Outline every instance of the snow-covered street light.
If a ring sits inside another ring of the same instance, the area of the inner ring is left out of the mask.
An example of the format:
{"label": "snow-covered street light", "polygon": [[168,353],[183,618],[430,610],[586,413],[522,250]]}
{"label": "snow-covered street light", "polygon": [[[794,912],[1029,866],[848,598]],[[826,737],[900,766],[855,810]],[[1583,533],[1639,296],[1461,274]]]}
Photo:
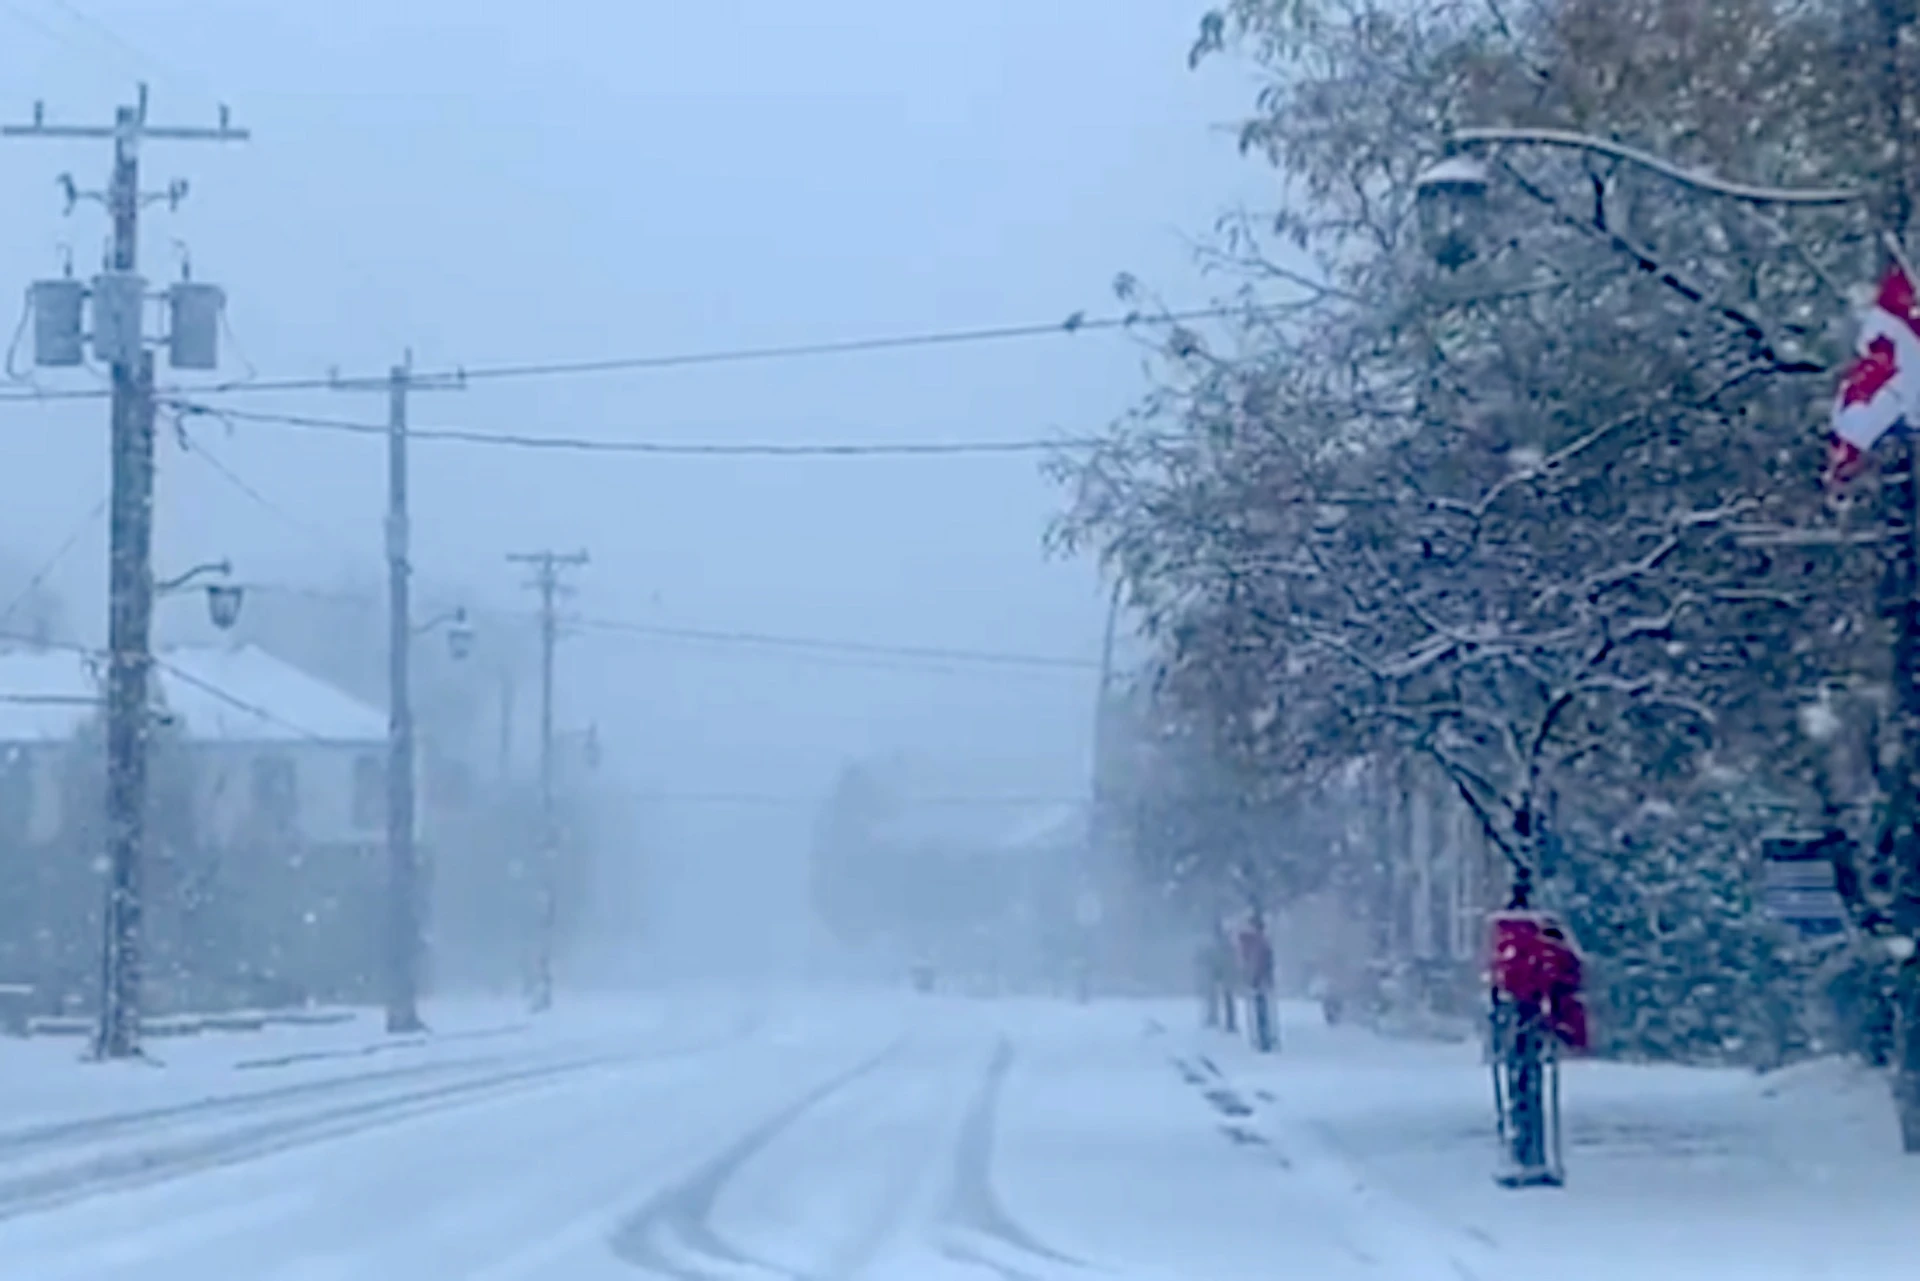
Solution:
{"label": "snow-covered street light", "polygon": [[244,587],[236,584],[215,584],[207,586],[206,590],[210,621],[221,630],[230,630],[236,623],[244,600]]}
{"label": "snow-covered street light", "polygon": [[1486,164],[1465,154],[1450,154],[1427,168],[1416,178],[1416,209],[1427,250],[1440,265],[1451,271],[1465,265],[1476,256],[1473,240],[1475,229],[1482,219],[1490,182]]}
{"label": "snow-covered street light", "polygon": [[[244,586],[232,583],[215,583],[204,587],[210,621],[221,630],[229,630],[236,624],[244,599]],[[155,582],[153,591],[156,597],[164,597],[184,591],[194,584],[195,580],[208,575],[216,575],[222,578],[230,577],[232,572],[231,561],[201,563],[172,578]]]}
{"label": "snow-covered street light", "polygon": [[1688,189],[1749,204],[1813,207],[1832,207],[1866,202],[1869,192],[1855,188],[1786,188],[1736,182],[1676,164],[1645,150],[1600,137],[1554,128],[1479,127],[1457,130],[1446,139],[1446,154],[1415,178],[1416,205],[1428,250],[1442,266],[1453,269],[1473,260],[1472,230],[1485,207],[1491,184],[1491,170],[1476,152],[1512,146],[1565,149],[1600,155],[1645,169]]}
{"label": "snow-covered street light", "polygon": [[448,630],[449,655],[456,661],[461,661],[467,658],[471,651],[476,631],[467,620],[466,611],[462,608],[457,610]]}
{"label": "snow-covered street light", "polygon": [[476,631],[469,621],[466,609],[463,605],[413,628],[413,635],[424,635],[442,627],[446,627],[449,656],[456,661],[463,661],[470,655],[476,636]]}

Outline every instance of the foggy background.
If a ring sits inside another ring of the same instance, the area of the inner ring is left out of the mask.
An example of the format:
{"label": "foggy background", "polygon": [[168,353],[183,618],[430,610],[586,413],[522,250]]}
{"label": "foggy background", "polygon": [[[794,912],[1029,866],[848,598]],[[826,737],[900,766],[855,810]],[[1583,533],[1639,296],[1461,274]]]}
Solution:
{"label": "foggy background", "polygon": [[[1194,6],[1150,0],[1056,0],[916,8],[857,0],[510,4],[196,0],[196,4],[21,0],[0,5],[0,117],[24,120],[41,97],[53,122],[105,123],[145,78],[157,123],[211,123],[220,101],[255,138],[241,147],[151,144],[142,158],[145,187],[187,176],[194,192],[177,214],[157,205],[143,218],[142,268],[157,283],[174,277],[184,243],[197,276],[227,288],[231,328],[222,377],[383,373],[409,346],[420,368],[708,350],[1111,314],[1113,276],[1131,271],[1176,307],[1207,297],[1185,238],[1260,182],[1218,126],[1243,110],[1249,89],[1230,72],[1186,69]],[[595,618],[692,628],[1097,659],[1106,602],[1089,564],[1047,562],[1039,542],[1058,500],[1031,456],[836,459],[612,457],[416,443],[412,465],[417,618],[450,604],[527,611],[535,602],[503,554],[543,546],[592,551],[570,608]],[[943,797],[1084,797],[1096,674],[838,655],[583,631],[563,642],[556,721],[564,731],[598,723],[609,781],[630,795],[656,901],[644,906],[652,956],[702,971],[790,966],[809,939],[805,858],[815,807],[848,757],[907,752]],[[702,442],[923,441],[1083,434],[1101,427],[1140,393],[1140,351],[1122,335],[1086,334],[920,351],[497,383],[413,397],[414,425]],[[230,556],[242,581],[299,588],[380,581],[385,445],[341,434],[198,421],[189,453],[162,433],[156,572]],[[105,403],[0,405],[16,464],[0,473],[0,593],[42,569],[78,640],[104,635],[106,447]],[[0,282],[56,275],[65,243],[81,276],[95,270],[107,228],[97,205],[61,219],[56,174],[99,187],[109,158],[102,144],[14,141],[0,147]],[[384,422],[379,393],[234,396],[234,407]],[[205,636],[197,605],[167,600],[155,620],[158,645]],[[86,386],[86,374],[40,374],[45,386]],[[533,726],[532,689],[522,682],[520,724]]]}

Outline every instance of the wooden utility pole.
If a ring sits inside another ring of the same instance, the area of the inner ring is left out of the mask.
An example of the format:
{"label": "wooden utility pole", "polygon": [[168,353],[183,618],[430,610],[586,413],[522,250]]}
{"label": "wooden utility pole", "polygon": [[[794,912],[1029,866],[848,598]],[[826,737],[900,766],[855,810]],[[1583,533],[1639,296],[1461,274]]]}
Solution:
{"label": "wooden utility pole", "polygon": [[408,1035],[424,1028],[419,1012],[421,932],[416,787],[416,740],[410,681],[411,643],[416,631],[411,618],[411,539],[408,468],[408,409],[411,392],[464,390],[464,378],[414,375],[411,351],[381,379],[331,379],[333,391],[384,391],[388,399],[387,464],[388,502],[384,539],[389,581],[388,636],[389,720],[388,766],[386,771],[387,923],[384,933],[386,1022],[388,1033]]}
{"label": "wooden utility pole", "polygon": [[[138,223],[141,207],[152,199],[177,203],[185,196],[185,183],[175,183],[165,193],[147,195],[139,188],[139,152],[144,140],[227,142],[246,140],[248,131],[230,127],[223,107],[217,127],[154,126],[147,119],[147,87],[141,85],[136,105],[118,107],[112,126],[49,125],[39,103],[31,123],[0,128],[2,137],[112,141],[115,156],[106,192],[82,192],[63,178],[70,209],[80,198],[98,199],[109,210],[113,236],[105,271],[93,282],[93,343],[111,367],[111,461],[106,813],[108,886],[104,907],[101,997],[94,1051],[100,1058],[128,1058],[140,1053],[142,964],[141,877],[146,804],[151,618],[154,590],[151,556],[154,480],[154,359],[144,340],[145,283],[138,275]],[[174,363],[184,363],[176,338]]]}
{"label": "wooden utility pole", "polygon": [[568,590],[560,579],[564,570],[587,565],[589,556],[585,550],[565,554],[546,550],[508,555],[509,562],[531,565],[535,574],[529,585],[540,594],[542,644],[539,765],[540,807],[538,895],[535,950],[529,997],[533,1011],[546,1011],[552,1004],[557,915],[559,844],[555,807],[553,703],[555,656],[558,638],[557,600]]}
{"label": "wooden utility pole", "polygon": [[411,360],[389,371],[388,479],[389,499],[385,539],[389,573],[389,757],[387,797],[387,841],[389,854],[387,1028],[390,1034],[412,1033],[423,1028],[418,1010],[418,965],[420,922],[415,813],[415,748],[410,686],[410,529],[408,513],[407,446],[407,398],[411,377]]}

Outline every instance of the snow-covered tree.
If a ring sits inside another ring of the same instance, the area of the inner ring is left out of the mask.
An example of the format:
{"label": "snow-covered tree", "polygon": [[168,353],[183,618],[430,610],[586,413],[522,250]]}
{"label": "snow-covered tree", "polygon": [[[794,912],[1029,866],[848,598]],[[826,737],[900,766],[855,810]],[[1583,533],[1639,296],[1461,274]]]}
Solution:
{"label": "snow-covered tree", "polygon": [[1825,403],[1849,338],[1845,290],[1878,268],[1876,208],[1770,211],[1708,195],[1647,166],[1573,150],[1496,150],[1482,208],[1445,223],[1421,216],[1418,181],[1452,129],[1485,123],[1556,128],[1616,138],[1695,171],[1778,185],[1873,186],[1889,168],[1870,140],[1885,121],[1857,66],[1874,28],[1866,5],[1736,0],[1477,0],[1239,0],[1204,21],[1196,53],[1248,57],[1264,81],[1242,145],[1281,170],[1284,206],[1225,218],[1209,253],[1246,308],[1222,334],[1171,329],[1158,387],[1095,454],[1059,464],[1071,495],[1059,542],[1107,559],[1160,650],[1158,686],[1184,736],[1221,777],[1256,795],[1366,754],[1414,753],[1432,762],[1516,875],[1571,915],[1606,990],[1608,1044],[1624,1052],[1726,1056],[1793,1039],[1777,1007],[1794,964],[1789,943],[1757,912],[1757,838],[1777,826],[1832,820],[1871,836],[1874,780],[1823,777],[1824,744],[1802,730],[1808,703],[1835,695],[1862,707],[1886,680],[1890,632],[1878,598],[1885,496],[1870,482],[1838,513],[1819,491]]}

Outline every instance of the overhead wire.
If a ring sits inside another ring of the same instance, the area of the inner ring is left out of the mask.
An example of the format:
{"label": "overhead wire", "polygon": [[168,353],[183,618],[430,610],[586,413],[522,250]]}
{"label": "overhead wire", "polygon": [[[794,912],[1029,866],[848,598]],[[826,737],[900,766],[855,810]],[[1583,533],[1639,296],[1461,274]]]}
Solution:
{"label": "overhead wire", "polygon": [[[183,416],[176,414],[175,423],[177,436],[184,451],[195,456],[217,476],[255,505],[287,526],[306,535],[331,544],[357,561],[366,551],[337,529],[299,515],[261,490],[187,430]],[[241,585],[250,590],[341,600],[360,599],[346,592],[327,592],[317,589],[244,581]],[[431,596],[456,599],[465,594],[445,584],[422,582]]]}
{"label": "overhead wire", "polygon": [[323,736],[259,705],[226,691],[214,683],[201,678],[158,655],[151,655],[152,663],[187,684],[238,710],[293,733],[309,742],[325,742]]}
{"label": "overhead wire", "polygon": [[[1093,317],[1079,311],[1060,321],[1021,323],[785,344],[728,347],[672,353],[456,367],[436,372],[415,372],[415,380],[455,383],[604,374],[823,357],[1015,341],[1233,318],[1264,310],[1256,303],[1147,312],[1137,310]],[[160,389],[159,395],[181,397],[324,390],[371,381],[330,374],[323,376],[259,379]],[[0,402],[57,399],[97,399],[107,394],[100,390],[66,390],[0,395]]]}
{"label": "overhead wire", "polygon": [[828,654],[921,660],[945,663],[961,663],[1080,670],[1098,670],[1099,661],[1065,656],[936,646],[897,645],[755,631],[693,628],[593,617],[569,619],[569,625],[578,629],[713,644],[790,649]]}
{"label": "overhead wire", "polygon": [[57,44],[67,44],[66,39],[43,20],[29,12],[14,0],[5,0],[0,6],[0,11],[8,14],[25,26]]}
{"label": "overhead wire", "polygon": [[[672,792],[622,791],[622,798],[642,803],[742,805],[819,808],[830,803],[830,795],[786,795],[775,793],[740,792]],[[946,795],[904,796],[892,799],[903,806],[1013,808],[1066,806],[1083,804],[1087,798],[1055,795],[988,794],[974,795]]]}
{"label": "overhead wire", "polygon": [[10,621],[16,610],[33,595],[99,519],[104,515],[108,502],[107,496],[102,495],[70,532],[58,547],[30,577],[20,590],[0,612],[0,625]]}
{"label": "overhead wire", "polygon": [[[589,616],[566,619],[566,625],[580,630],[685,642],[787,650],[816,655],[916,661],[921,663],[981,665],[1091,671],[1099,666],[1095,660],[1064,656],[928,645],[899,645],[754,630],[702,628]],[[292,526],[346,545],[333,531],[297,516],[268,497],[181,429],[183,442],[219,475],[257,505]],[[347,599],[351,594],[290,585],[265,583],[248,585],[254,589],[325,599]],[[529,616],[525,611],[509,610],[510,616]]]}
{"label": "overhead wire", "polygon": [[172,74],[171,70],[161,60],[122,35],[105,22],[84,10],[70,0],[47,0],[50,5],[64,14],[74,23],[90,31],[99,40],[114,47],[123,58],[129,59],[135,64],[144,64],[151,68]]}
{"label": "overhead wire", "polygon": [[[542,436],[454,427],[408,427],[408,440],[554,452],[704,457],[857,457],[1028,454],[1097,447],[1104,442],[1100,437],[1012,438],[921,441],[692,442],[572,436]],[[231,422],[385,438],[391,428],[383,423],[308,415],[240,410],[172,397],[164,403],[180,414],[210,416]]]}
{"label": "overhead wire", "polygon": [[[1011,341],[1133,328],[1153,324],[1175,324],[1245,315],[1245,306],[1210,306],[1174,312],[1151,313],[1132,311],[1118,315],[1090,316],[1078,311],[1061,321],[1023,323],[801,343],[747,346],[668,354],[456,368],[436,376],[467,381],[586,375],[831,356]],[[245,384],[248,390],[276,389],[270,384]]]}
{"label": "overhead wire", "polygon": [[[851,658],[916,664],[914,670],[925,670],[925,664],[944,665],[945,670],[975,667],[1081,671],[1098,670],[1098,661],[1057,655],[934,646],[898,645],[771,632],[686,627],[589,616],[562,619],[561,627],[573,631],[676,641],[701,645],[789,651],[806,658]],[[268,582],[249,583],[248,590],[342,604],[379,605],[381,599],[373,590],[364,593]],[[482,611],[515,619],[538,619],[536,610],[507,609]]]}
{"label": "overhead wire", "polygon": [[261,509],[292,528],[336,545],[358,557],[363,549],[349,546],[349,541],[336,530],[299,516],[261,491],[187,430],[183,416],[175,415],[176,434],[183,451],[196,458],[218,477]]}
{"label": "overhead wire", "polygon": [[[110,23],[70,0],[45,0],[49,6],[63,15],[69,24],[82,29],[92,36],[96,46],[111,46],[122,65],[156,73],[162,80],[171,82],[177,88],[203,94],[217,102],[220,96],[205,78],[135,42]],[[78,48],[66,34],[54,30],[39,19],[29,20],[51,39]]]}

